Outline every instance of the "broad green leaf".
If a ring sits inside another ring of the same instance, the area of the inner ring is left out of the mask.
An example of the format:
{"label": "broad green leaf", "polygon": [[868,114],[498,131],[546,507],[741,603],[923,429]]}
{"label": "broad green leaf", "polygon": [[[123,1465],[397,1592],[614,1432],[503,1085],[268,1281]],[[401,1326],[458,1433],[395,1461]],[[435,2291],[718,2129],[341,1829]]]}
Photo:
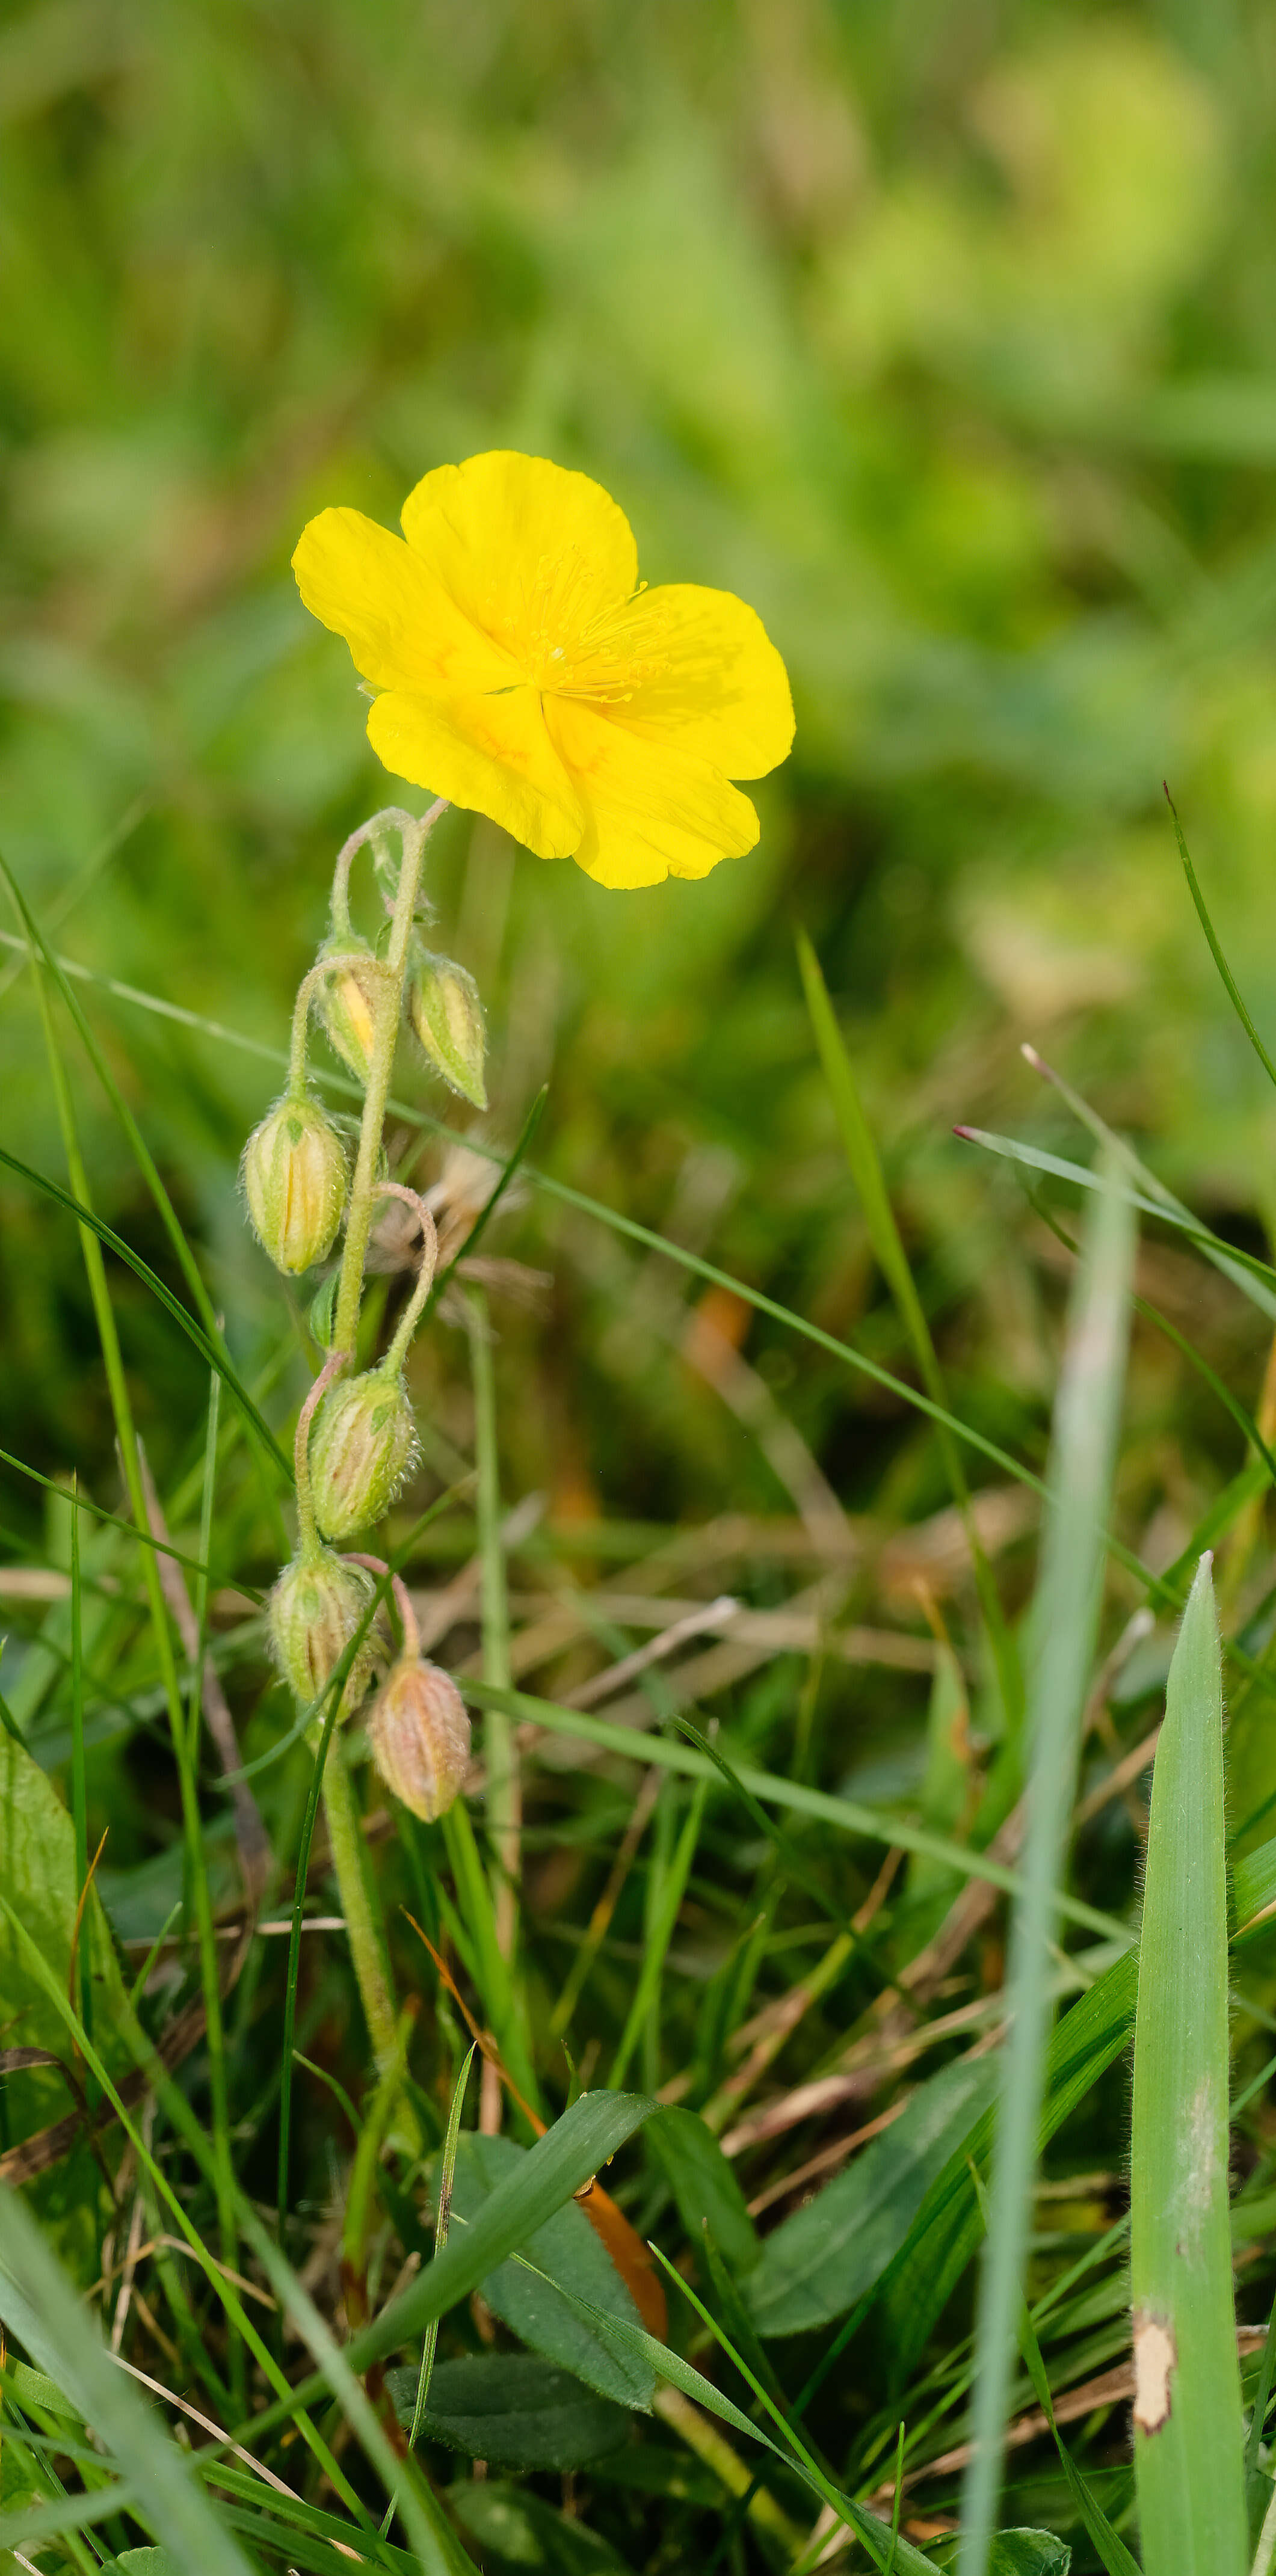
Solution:
{"label": "broad green leaf", "polygon": [[[637,2324],[640,2320],[633,2298],[581,2206],[569,2199],[525,2243],[534,2272],[508,2258],[479,2284],[484,2300],[524,2343],[619,2405],[649,2411],[655,2384],[652,2372],[628,2354],[618,2354],[604,2343],[557,2292],[558,2283],[602,2309]],[[458,2143],[452,2200],[453,2217],[473,2228],[503,2180],[518,2182],[531,2152],[508,2138],[465,2134]]]}
{"label": "broad green leaf", "polygon": [[479,2483],[457,2481],[449,2491],[449,2505],[469,2537],[478,2543],[484,2562],[544,2576],[629,2576],[627,2565],[607,2543],[574,2517],[561,2513],[533,2493],[490,2478]]}
{"label": "broad green leaf", "polygon": [[698,2114],[679,2106],[660,2109],[648,2124],[645,2135],[668,2182],[690,2244],[698,2247],[704,2221],[732,2273],[740,2280],[757,2264],[762,2248],[748,2210],[737,2175],[718,2140]]}
{"label": "broad green leaf", "polygon": [[741,2286],[745,2303],[760,2335],[783,2336],[824,2324],[849,2310],[873,2285],[902,2246],[933,2182],[996,2096],[997,2068],[994,2058],[950,2066],[919,2087],[900,2116],[804,2206],[783,2221],[765,2241],[756,2267]]}
{"label": "broad green leaf", "polygon": [[603,2167],[657,2106],[645,2095],[588,2092],[580,2096],[492,2192],[475,2223],[453,2234],[442,2254],[419,2273],[415,2281],[351,2342],[345,2354],[352,2369],[363,2371],[372,2360],[420,2338],[425,2325],[467,2296],[510,2254],[523,2245]]}
{"label": "broad green leaf", "polygon": [[107,2354],[95,2322],[45,2244],[39,2228],[17,2194],[0,2191],[0,2318],[91,2426],[137,2495],[132,2508],[182,2567],[198,2568],[201,2576],[250,2576],[250,2567],[147,2400]]}
{"label": "broad green leaf", "polygon": [[167,2550],[151,2547],[141,2547],[122,2552],[117,2563],[120,2568],[128,2571],[128,2576],[183,2576],[183,2572],[176,2559]]}
{"label": "broad green leaf", "polygon": [[1166,1713],[1155,1762],[1150,1808],[1135,2045],[1131,2162],[1131,2287],[1136,2378],[1134,2446],[1145,2576],[1243,2576],[1247,2539],[1228,2195],[1228,1976],[1221,1651],[1209,1558],[1203,1558],[1188,1604],[1169,1678]]}
{"label": "broad green leaf", "polygon": [[[617,2447],[626,2438],[630,2423],[625,2407],[588,2389],[569,2372],[530,2354],[492,2354],[435,2362],[419,2427],[425,2436],[505,2470],[571,2471]],[[409,2430],[415,2417],[419,2374],[416,2368],[390,2370],[386,2378],[400,2423]]]}
{"label": "broad green leaf", "polygon": [[[910,2372],[944,2306],[980,2243],[984,2228],[969,2163],[986,2168],[995,2116],[989,2109],[975,2122],[929,2190],[909,2234],[884,2276],[880,2294],[888,2325],[883,2339],[893,2370],[901,2379]],[[1069,2010],[1055,2028],[1047,2054],[1045,2095],[1039,2127],[1039,2146],[1048,2141],[1128,2043],[1133,2027],[1137,1985],[1137,1961],[1132,1951],[1119,1958]]]}
{"label": "broad green leaf", "polygon": [[[6,1732],[0,1734],[0,1885],[64,1991],[68,1985],[77,1896],[73,1824],[50,1779],[21,1744]],[[65,2062],[72,2062],[65,2026],[6,1917],[0,1920],[0,2017],[5,2022],[4,2045],[43,2048]],[[89,1944],[95,2026],[107,2065],[113,2073],[130,2068],[145,2044],[133,2023],[134,2047],[129,2046],[131,2015],[103,1910],[94,1888],[87,1901],[80,1939]],[[73,2107],[73,2095],[55,2070],[40,2069],[5,2078],[12,2131],[24,2136],[43,2122],[58,2119]]]}
{"label": "broad green leaf", "polygon": [[[633,2326],[573,2298],[572,2303],[593,2322],[601,2337],[615,2348],[646,2357],[658,2377],[783,2462],[823,2503],[831,2503],[857,2535],[878,2569],[892,2568],[892,2576],[925,2576],[928,2564],[902,2535],[894,2540],[888,2527],[858,2503],[841,2494],[801,2446],[801,2438],[786,2425],[789,2447],[783,2449],[762,2426],[749,2418],[706,2377],[671,2348],[656,2341],[640,2326]],[[736,2365],[748,2382],[750,2375],[746,2364],[735,2354]],[[708,2314],[688,2291],[701,2316],[709,2322]],[[719,2341],[726,2343],[720,2329],[714,2327]],[[676,2280],[673,2265],[665,2266]]]}
{"label": "broad green leaf", "polygon": [[[1030,2529],[1009,2529],[993,2535],[988,2556],[988,2576],[1069,2576],[1072,2562],[1072,2551],[1062,2540],[1048,2533]],[[960,2536],[940,2543],[932,2552],[932,2563],[937,2568],[957,2570],[960,2562]]]}
{"label": "broad green leaf", "polygon": [[1006,1983],[1008,2030],[1003,2049],[986,2249],[980,2273],[971,2413],[971,2455],[962,2485],[963,2576],[983,2576],[997,2513],[1016,2326],[1021,2302],[1052,2012],[1051,1989],[1059,1926],[1056,1890],[1065,1876],[1086,1696],[1095,1653],[1104,1571],[1104,1530],[1108,1518],[1128,1341],[1134,1232],[1130,1211],[1105,1162],[1101,1195],[1089,1214],[1072,1297],[1051,1440],[1049,1492],[1032,1624],[1035,1644],[1026,1729],[1028,1826],[1022,1860],[1023,1886],[1011,1916]]}

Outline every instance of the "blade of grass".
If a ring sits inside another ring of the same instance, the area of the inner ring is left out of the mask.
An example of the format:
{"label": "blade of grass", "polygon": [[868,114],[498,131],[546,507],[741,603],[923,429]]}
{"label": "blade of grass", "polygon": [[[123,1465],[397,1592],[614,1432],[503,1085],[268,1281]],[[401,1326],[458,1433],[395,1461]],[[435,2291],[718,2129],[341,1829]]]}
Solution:
{"label": "blade of grass", "polygon": [[246,2216],[246,2229],[280,2303],[298,2329],[325,2382],[404,2521],[410,2542],[425,2576],[473,2576],[473,2563],[414,2463],[399,2461],[367,2396],[304,2287],[254,2213]]}
{"label": "blade of grass", "polygon": [[[731,1783],[763,1801],[826,1821],[842,1832],[936,1860],[963,1875],[982,1879],[1013,1897],[1023,1893],[1025,1876],[980,1852],[885,1812],[758,1768],[731,1757]],[[697,1780],[721,1777],[718,1763],[689,1744],[643,1732],[512,1689],[499,1694],[500,1702],[515,1716],[549,1732],[571,1736],[637,1763],[656,1766]],[[1055,1899],[1060,1914],[1102,1938],[1129,1946],[1133,1935],[1119,1920],[1058,1889]],[[482,1707],[499,1698],[494,1687],[464,1674],[458,1682],[466,1697]]]}
{"label": "blade of grass", "polygon": [[[289,2391],[284,2375],[245,2311],[237,2291],[207,2249],[169,2175],[164,2171],[84,2029],[78,2014],[19,1915],[0,1890],[0,1905],[30,1970],[55,2007],[112,2108],[159,2203],[171,2211],[179,2231],[231,2325],[240,2334],[282,2402],[282,2412],[290,2417],[295,2413],[302,2434],[326,2477],[364,2529],[371,2528],[370,2517],[356,2492],[307,2414],[302,2393]],[[216,2181],[211,2150],[185,2096],[156,2055],[141,2059],[151,2088],[212,2191]],[[308,2393],[323,2393],[321,2380]],[[241,2218],[248,2205],[239,2195]]]}
{"label": "blade of grass", "polygon": [[693,1789],[686,1817],[661,1887],[658,1913],[646,1930],[642,1965],[608,2078],[608,2089],[617,2090],[623,2082],[663,1974],[665,1960],[685,1894],[699,1838],[708,1783],[701,1781]]}
{"label": "blade of grass", "polygon": [[[1126,1189],[1113,1184],[1134,1209],[1172,1226],[1208,1255],[1216,1251],[1226,1253],[1238,1286],[1270,1318],[1276,1317],[1276,1269],[1258,1257],[1226,1245],[1188,1212],[1178,1212],[1177,1205],[1137,1189]],[[1098,1168],[1085,1166],[1015,1139],[968,1125],[958,1125],[952,1132],[962,1141],[978,1145],[986,1151],[1093,1192],[1105,1187]]]}
{"label": "blade of grass", "polygon": [[1221,1659],[1210,1559],[1197,1572],[1171,1668],[1150,1806],[1135,2045],[1131,2156],[1131,2285],[1136,2379],[1134,2452],[1146,2576],[1242,2576],[1247,2554],[1241,2416],[1228,2207],[1228,1970]]}
{"label": "blade of grass", "polygon": [[1001,2482],[1004,2437],[1050,2015],[1049,1993],[1068,1825],[1073,1808],[1080,1725],[1093,1661],[1104,1569],[1100,1532],[1107,1518],[1127,1344],[1133,1241],[1131,1215],[1123,1193],[1108,1185],[1091,1215],[1072,1303],[1052,1441],[1050,1506],[1046,1518],[1035,1618],[1036,1662],[1029,1699],[1029,1815],[1021,1895],[1016,1899],[1010,1933],[1007,1990],[1011,2016],[995,2142],[992,2223],[981,2272],[972,2417],[973,2455],[963,2483],[961,2576],[985,2576]]}
{"label": "blade of grass", "polygon": [[[476,1506],[480,1568],[482,1678],[502,1689],[511,1683],[507,1573],[503,1540],[495,1382],[491,1330],[486,1299],[480,1289],[465,1292],[474,1410],[477,1475]],[[518,2010],[517,1960],[521,1863],[522,1803],[518,1752],[508,1714],[494,1705],[485,1714],[486,1819],[491,1858],[490,1885],[496,1944],[507,1970],[500,1994],[483,1998],[490,2016],[498,2002],[506,2015],[517,2016],[525,2053],[529,2053],[524,2017]],[[486,2060],[483,2068],[481,2125],[487,2130],[500,2126],[500,2083]],[[498,2044],[504,2045],[509,2032],[496,2023]]]}
{"label": "blade of grass", "polygon": [[[1040,1077],[1059,1093],[1077,1118],[1141,1190],[1164,1211],[1189,1225],[1196,1223],[1189,1210],[1138,1155],[1126,1139],[1117,1135],[1074,1087],[1027,1042],[1020,1049],[1025,1060]],[[1212,1264],[1247,1295],[1251,1294],[1251,1275],[1213,1239],[1201,1247]]]}
{"label": "blade of grass", "polygon": [[[464,2098],[477,2044],[472,2043],[465,2058],[453,2090],[446,2133],[439,2161],[435,2219],[435,2255],[441,2254],[448,2241],[451,2202]],[[409,2452],[415,2450],[421,2429],[437,2345],[440,2319],[430,2319],[425,2329],[417,2391],[409,2440]]]}
{"label": "blade of grass", "polygon": [[210,1340],[202,1328],[144,1260],[109,1226],[96,1216],[88,1200],[87,1181],[74,1181],[71,1193],[0,1146],[0,1163],[76,1217],[83,1236],[90,1234],[122,1260],[147,1287],[209,1365],[218,1371],[285,1482],[292,1484],[292,1467],[231,1363]]}
{"label": "blade of grass", "polygon": [[[88,1879],[87,1807],[84,1731],[84,1680],[82,1638],[79,1515],[73,1511],[70,1518],[71,1629],[71,1706],[72,1730],[71,1791],[77,1908],[83,1907]],[[80,1944],[79,1969],[81,2012],[86,2030],[92,2037],[92,2011],[91,1944],[87,1939]]]}
{"label": "blade of grass", "polygon": [[1182,864],[1193,903],[1220,976],[1234,1011],[1263,1069],[1272,1083],[1276,1086],[1276,1067],[1264,1046],[1240,993],[1213,926],[1189,853],[1176,808],[1168,787],[1164,784],[1164,791],[1172,820]]}
{"label": "blade of grass", "polygon": [[133,2384],[114,2365],[73,2286],[46,2245],[38,2225],[16,2194],[0,2191],[0,2305],[8,2331],[19,2336],[33,2358],[93,2426],[135,2491],[131,2508],[182,2566],[199,2567],[202,2576],[251,2576],[250,2566]]}
{"label": "blade of grass", "polygon": [[[805,930],[798,930],[797,947],[806,1000],[848,1165],[860,1200],[873,1254],[896,1302],[928,1395],[949,1412],[947,1387],[893,1211],[876,1146],[817,957]],[[971,1510],[969,1489],[958,1446],[946,1424],[940,1423],[937,1434],[944,1467],[964,1526],[1008,1728],[1016,1729],[1023,1712],[1023,1687],[1019,1661]]]}
{"label": "blade of grass", "polygon": [[[185,1233],[144,1136],[99,1045],[67,975],[62,970],[11,869],[0,852],[0,869],[31,941],[38,948],[46,973],[52,977],[106,1096],[127,1139],[165,1229],[210,1343],[230,1367],[222,1328]],[[251,1439],[268,1492],[273,1492],[258,1438]]]}

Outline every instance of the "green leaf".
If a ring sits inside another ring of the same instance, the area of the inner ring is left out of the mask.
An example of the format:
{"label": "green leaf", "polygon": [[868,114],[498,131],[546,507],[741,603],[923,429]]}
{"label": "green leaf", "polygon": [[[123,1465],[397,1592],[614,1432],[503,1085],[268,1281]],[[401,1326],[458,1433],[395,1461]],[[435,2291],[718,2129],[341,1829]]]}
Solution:
{"label": "green leaf", "polygon": [[140,2547],[128,2550],[121,2554],[117,2563],[121,2569],[129,2571],[129,2576],[183,2576],[183,2572],[176,2559],[166,2550],[153,2547]]}
{"label": "green leaf", "polygon": [[1209,1557],[1205,1557],[1189,1598],[1170,1674],[1150,1806],[1135,2046],[1131,2165],[1131,2286],[1136,2380],[1134,2449],[1146,2576],[1242,2576],[1247,2556],[1239,2370],[1237,2360],[1228,2201],[1228,1976],[1221,1652]]}
{"label": "green leaf", "polygon": [[1004,2045],[987,2242],[979,2284],[971,2422],[972,2449],[962,2488],[962,2520],[968,2542],[967,2576],[983,2576],[998,2504],[1016,2325],[1020,2309],[1052,2010],[1051,1991],[1059,1926],[1056,1892],[1066,1873],[1068,1834],[1075,1798],[1083,1713],[1095,1652],[1104,1570],[1104,1531],[1109,1509],[1128,1340],[1134,1231],[1129,1208],[1105,1161],[1102,1193],[1089,1216],[1072,1298],[1052,1436],[1047,1512],[1032,1624],[1036,1647],[1028,1707],[1028,1824],[1022,1864],[1023,1888],[1012,1913],[1006,1982],[1008,2034]]}
{"label": "green leaf", "polygon": [[[421,2271],[411,2285],[350,2342],[343,2355],[351,2370],[365,2371],[369,2362],[420,2338],[425,2326],[468,2295],[510,2254],[523,2245],[598,2172],[657,2107],[647,2096],[590,2092],[580,2096],[493,2191],[475,2223],[452,2235],[443,2253]],[[321,2378],[307,2381],[293,2396],[304,2404],[325,2384]],[[258,2434],[268,2418],[258,2419]]]}
{"label": "green leaf", "polygon": [[[68,1987],[77,1901],[74,1826],[50,1779],[20,1742],[6,1732],[0,1735],[0,1886],[64,1992]],[[0,1917],[0,1989],[6,2046],[42,2048],[70,2065],[72,2061],[65,2025],[17,1938],[9,1917]],[[79,1940],[88,1945],[95,2021],[106,2063],[112,2072],[130,2068],[146,2044],[131,2017],[108,1926],[96,1889],[90,1889]],[[11,2133],[24,2134],[72,2109],[74,2096],[54,2069],[36,2069],[5,2078]]]}
{"label": "green leaf", "polygon": [[804,2206],[785,2219],[764,2242],[760,2260],[743,2285],[743,2297],[759,2333],[769,2337],[796,2333],[826,2323],[849,2310],[873,2285],[902,2246],[934,2180],[996,2096],[997,2062],[986,2059],[951,2066],[919,2086],[901,2115]]}
{"label": "green leaf", "polygon": [[762,2249],[737,2176],[717,2138],[698,2114],[680,2106],[660,2109],[646,2127],[646,2141],[655,2154],[671,2190],[690,2244],[698,2246],[704,2221],[733,2274],[740,2280],[757,2264]]}
{"label": "green leaf", "polygon": [[[653,2373],[640,2362],[605,2345],[552,2286],[558,2284],[606,2312],[636,2323],[640,2316],[630,2292],[581,2206],[570,2199],[525,2242],[535,2273],[510,2258],[484,2277],[479,2286],[487,2304],[531,2350],[561,2365],[600,2394],[624,2406],[649,2411],[655,2385]],[[503,2181],[518,2182],[531,2152],[508,2138],[467,2134],[459,2140],[452,2196],[453,2217],[473,2228]]]}
{"label": "green leaf", "polygon": [[[958,2144],[928,2192],[909,2234],[884,2276],[879,2294],[888,2321],[883,2339],[894,2372],[906,2377],[982,2238],[983,2223],[969,2165],[986,2166],[992,2139],[994,2113],[987,2109]],[[1045,2096],[1037,2135],[1043,2147],[1127,2044],[1133,2027],[1137,1988],[1137,1960],[1132,1951],[1117,1960],[1058,2022],[1047,2051]]]}
{"label": "green leaf", "polygon": [[484,2561],[525,2571],[544,2571],[544,2576],[629,2576],[627,2565],[608,2544],[572,2516],[561,2513],[533,2493],[490,2479],[476,2483],[458,2481],[449,2491],[449,2506],[469,2536],[479,2544]]}
{"label": "green leaf", "polygon": [[[1155,1217],[1187,1234],[1214,1265],[1232,1279],[1255,1306],[1270,1318],[1276,1318],[1276,1274],[1271,1265],[1226,1245],[1176,1201],[1132,1189],[1118,1191],[1131,1208]],[[1103,1187],[1099,1171],[1012,1138],[973,1127],[962,1127],[956,1131],[962,1138],[999,1157],[1064,1180],[1091,1192]]]}
{"label": "green leaf", "polygon": [[132,2509],[155,2532],[181,2568],[198,2568],[201,2576],[252,2576],[247,2562],[144,2396],[107,2354],[95,2322],[46,2245],[36,2223],[17,2194],[0,2191],[0,2318],[94,2430],[136,2493]]}
{"label": "green leaf", "polygon": [[[503,2469],[567,2471],[583,2466],[618,2446],[627,2436],[629,2420],[625,2407],[595,2393],[570,2373],[530,2354],[486,2354],[435,2363],[419,2427],[426,2436]],[[400,2424],[412,2427],[420,2372],[414,2367],[389,2371],[387,2380]]]}
{"label": "green leaf", "polygon": [[[987,2560],[989,2576],[1069,2576],[1072,2560],[1071,2550],[1063,2541],[1045,2532],[1022,2528],[1002,2531],[993,2535]],[[961,2538],[956,2534],[933,2549],[932,2562],[936,2568],[957,2570],[960,2562]]]}

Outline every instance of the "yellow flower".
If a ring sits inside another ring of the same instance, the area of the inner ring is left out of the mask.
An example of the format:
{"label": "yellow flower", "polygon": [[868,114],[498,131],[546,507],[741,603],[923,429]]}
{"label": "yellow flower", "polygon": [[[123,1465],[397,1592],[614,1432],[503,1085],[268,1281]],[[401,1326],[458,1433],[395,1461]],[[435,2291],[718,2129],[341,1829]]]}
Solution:
{"label": "yellow flower", "polygon": [[540,459],[498,450],[427,474],[404,503],[401,539],[352,508],[327,508],[305,528],[292,561],[305,606],[346,640],[359,673],[377,690],[366,728],[374,750],[391,773],[489,816],[543,858],[571,855],[598,882],[620,888],[706,874],[723,856],[744,854],[759,838],[756,810],[730,780],[762,776],[786,757],[794,723],[785,667],[754,612],[732,594],[692,585],[640,586],[634,537],[620,509],[593,480]]}

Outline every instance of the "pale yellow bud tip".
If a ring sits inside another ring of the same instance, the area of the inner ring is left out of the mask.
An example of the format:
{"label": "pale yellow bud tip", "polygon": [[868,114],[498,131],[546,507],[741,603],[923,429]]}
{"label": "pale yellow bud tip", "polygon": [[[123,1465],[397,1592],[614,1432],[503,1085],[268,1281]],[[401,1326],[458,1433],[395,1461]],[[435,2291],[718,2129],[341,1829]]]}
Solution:
{"label": "pale yellow bud tip", "polygon": [[434,1821],[451,1805],[461,1787],[470,1758],[471,1723],[456,1683],[440,1668],[417,1656],[406,1656],[394,1666],[377,1695],[368,1722],[368,1736],[377,1771],[395,1796],[414,1814],[425,1821]]}
{"label": "pale yellow bud tip", "polygon": [[282,1100],[253,1132],[244,1150],[242,1176],[253,1228],[276,1267],[287,1274],[298,1274],[327,1256],[337,1235],[346,1198],[347,1162],[342,1140],[317,1103],[302,1096]]}

